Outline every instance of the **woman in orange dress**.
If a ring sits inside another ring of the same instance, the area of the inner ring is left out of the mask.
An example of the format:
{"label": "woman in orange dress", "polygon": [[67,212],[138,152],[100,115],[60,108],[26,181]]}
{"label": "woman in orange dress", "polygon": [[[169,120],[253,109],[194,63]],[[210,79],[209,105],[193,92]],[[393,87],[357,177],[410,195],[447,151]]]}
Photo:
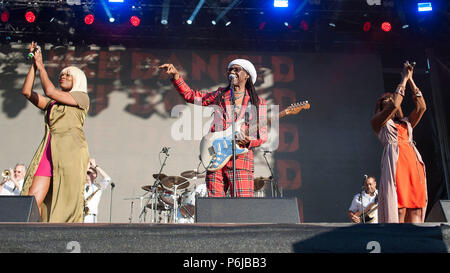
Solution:
{"label": "woman in orange dress", "polygon": [[[381,163],[378,215],[379,223],[420,223],[424,221],[427,202],[427,191],[425,165],[413,141],[413,129],[420,121],[426,109],[426,105],[421,92],[414,83],[413,76],[413,66],[405,62],[402,73],[402,78],[394,94],[390,93],[383,94],[377,102],[375,113],[371,120],[371,126],[384,147]],[[401,105],[404,96],[407,82],[412,91],[415,108],[408,117],[404,117]]]}

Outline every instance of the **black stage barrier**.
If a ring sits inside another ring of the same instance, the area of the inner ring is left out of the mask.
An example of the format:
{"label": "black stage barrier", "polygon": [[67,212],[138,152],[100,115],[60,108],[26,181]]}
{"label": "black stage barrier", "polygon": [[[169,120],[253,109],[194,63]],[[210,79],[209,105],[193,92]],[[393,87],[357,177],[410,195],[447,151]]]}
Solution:
{"label": "black stage barrier", "polygon": [[287,223],[291,224],[300,223],[300,218],[299,214],[297,198],[221,198],[201,197],[196,199],[195,218],[197,223]]}
{"label": "black stage barrier", "polygon": [[34,196],[0,196],[0,222],[41,222],[41,218],[39,212],[36,201]]}
{"label": "black stage barrier", "polygon": [[439,200],[439,201],[435,203],[435,204],[426,218],[426,222],[449,222],[450,220],[450,200]]}

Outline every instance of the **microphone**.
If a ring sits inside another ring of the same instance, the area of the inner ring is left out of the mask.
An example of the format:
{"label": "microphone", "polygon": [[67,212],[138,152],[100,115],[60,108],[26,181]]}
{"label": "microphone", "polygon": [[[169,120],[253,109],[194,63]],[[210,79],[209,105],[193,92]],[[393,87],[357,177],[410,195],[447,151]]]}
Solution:
{"label": "microphone", "polygon": [[234,74],[230,74],[229,77],[229,81],[232,82],[233,82],[236,76]]}
{"label": "microphone", "polygon": [[365,190],[365,183],[368,178],[368,175],[366,174],[364,174],[364,179],[362,189]]}
{"label": "microphone", "polygon": [[163,147],[162,152],[163,153],[168,154],[168,152],[170,148],[171,147]]}
{"label": "microphone", "polygon": [[26,59],[29,60],[33,59],[34,57],[35,52],[39,49],[39,46],[37,46],[32,50],[34,51],[30,52],[26,55]]}
{"label": "microphone", "polygon": [[115,185],[112,181],[111,183],[111,187],[114,188],[115,186]]}
{"label": "microphone", "polygon": [[410,62],[410,65],[413,69],[416,64],[416,62],[412,62],[411,64]]}

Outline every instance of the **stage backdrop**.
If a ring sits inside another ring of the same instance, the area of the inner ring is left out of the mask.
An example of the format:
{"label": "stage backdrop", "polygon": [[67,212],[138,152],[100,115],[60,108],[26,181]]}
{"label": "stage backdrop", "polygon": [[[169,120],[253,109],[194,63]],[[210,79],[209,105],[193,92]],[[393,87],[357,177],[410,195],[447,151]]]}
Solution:
{"label": "stage backdrop", "polygon": [[[158,64],[171,63],[176,65],[191,88],[213,91],[218,87],[226,85],[226,66],[235,58],[250,59],[258,70],[257,91],[271,106],[278,106],[280,111],[294,103],[308,100],[311,108],[279,120],[279,127],[271,129],[271,142],[255,151],[255,177],[271,175],[262,150],[274,149],[274,152],[266,155],[284,197],[298,197],[302,222],[346,222],[348,208],[354,195],[361,190],[364,174],[374,175],[379,178],[380,160],[382,148],[370,127],[369,121],[377,98],[384,90],[380,58],[375,55],[274,53],[268,52],[232,52],[136,49],[117,47],[104,48],[90,47],[57,47],[46,45],[44,51],[45,65],[54,84],[58,84],[58,74],[64,66],[75,65],[83,69],[87,76],[91,106],[84,127],[91,157],[110,175],[116,186],[112,192],[110,186],[103,193],[99,209],[99,222],[108,222],[111,214],[112,222],[139,222],[140,200],[136,198],[133,209],[131,197],[139,197],[146,193],[141,187],[153,184],[152,174],[158,173],[166,155],[160,153],[163,147],[170,147],[168,158],[162,172],[167,175],[179,176],[181,172],[199,167],[199,143],[198,128],[209,129],[210,111],[196,112],[200,107],[186,104],[172,86],[168,78],[158,71]],[[26,44],[1,47],[0,58],[0,106],[1,149],[0,166],[2,170],[14,166],[18,161],[28,165],[44,133],[44,118],[42,113],[21,95],[21,88],[30,65],[25,59]],[[35,82],[35,91],[43,92],[38,76]],[[270,187],[266,185],[265,196],[272,196]],[[190,124],[182,124],[182,118],[191,119]]]}

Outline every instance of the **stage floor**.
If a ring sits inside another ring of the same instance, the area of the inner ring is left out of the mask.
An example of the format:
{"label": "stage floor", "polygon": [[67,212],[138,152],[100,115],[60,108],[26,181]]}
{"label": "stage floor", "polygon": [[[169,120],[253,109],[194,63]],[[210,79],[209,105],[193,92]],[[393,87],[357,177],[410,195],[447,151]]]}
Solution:
{"label": "stage floor", "polygon": [[125,252],[138,253],[369,253],[373,252],[390,253],[450,253],[450,223],[398,224],[371,224],[321,223],[286,224],[217,224],[213,223],[191,224],[134,224],[116,223],[78,224],[28,223],[0,223],[0,253],[66,253],[70,252],[93,253],[121,253]]}

